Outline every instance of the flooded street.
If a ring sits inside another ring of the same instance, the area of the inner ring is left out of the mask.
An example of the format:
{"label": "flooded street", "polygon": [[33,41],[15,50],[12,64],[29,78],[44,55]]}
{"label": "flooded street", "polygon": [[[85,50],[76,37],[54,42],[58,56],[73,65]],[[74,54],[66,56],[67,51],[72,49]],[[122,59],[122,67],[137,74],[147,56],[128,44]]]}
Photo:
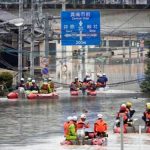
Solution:
{"label": "flooded street", "polygon": [[[90,150],[97,150],[102,149],[106,150],[113,149],[120,149],[120,134],[113,134],[112,131],[115,118],[115,115],[119,108],[119,105],[127,101],[131,101],[136,111],[135,118],[141,118],[142,114],[144,110],[147,99],[141,98],[137,98],[133,96],[122,96],[117,97],[112,95],[112,96],[101,95],[96,97],[68,97],[60,98],[56,100],[48,100],[32,101],[22,100],[14,102],[1,102],[0,105],[0,150],[54,150],[72,149],[83,150],[81,149]],[[79,115],[83,112],[87,114],[87,118],[91,126],[91,131],[93,128],[93,124],[97,117],[97,113],[102,113],[109,126],[109,135],[108,142],[107,146],[86,146],[88,145],[80,146],[61,146],[60,143],[63,139],[63,124],[66,119],[69,115]],[[137,133],[135,134],[126,134],[124,138],[125,145],[126,149],[149,149],[150,141],[150,135],[142,134],[140,137]],[[139,146],[144,143],[144,146]],[[120,97],[125,97],[121,99]]]}

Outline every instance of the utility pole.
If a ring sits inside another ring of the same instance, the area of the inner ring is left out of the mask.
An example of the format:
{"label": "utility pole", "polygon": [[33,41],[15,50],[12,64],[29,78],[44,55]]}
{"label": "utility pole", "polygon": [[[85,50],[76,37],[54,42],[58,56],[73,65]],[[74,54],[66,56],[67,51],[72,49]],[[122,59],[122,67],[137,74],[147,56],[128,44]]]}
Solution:
{"label": "utility pole", "polygon": [[45,16],[45,25],[44,26],[45,30],[44,28],[45,34],[45,58],[47,58],[48,60],[49,52],[49,33],[50,35],[49,30],[49,21],[47,13]]}
{"label": "utility pole", "polygon": [[[62,79],[62,74],[63,70],[62,70],[64,63],[64,59],[65,61],[65,66],[66,64],[66,58],[65,60],[66,56],[66,47],[64,46],[62,46],[62,57],[61,70],[61,74],[60,79]],[[62,11],[65,11],[66,9],[66,0],[63,0],[62,3]],[[67,80],[67,78],[65,79]],[[68,81],[66,81],[66,82],[67,82]]]}
{"label": "utility pole", "polygon": [[123,115],[121,115],[120,120],[120,125],[121,133],[120,131],[121,143],[121,150],[124,150],[124,146],[123,137],[124,130],[123,132],[124,128],[123,119]]}
{"label": "utility pole", "polygon": [[85,46],[82,46],[81,57],[82,55],[82,80],[85,76]]}
{"label": "utility pole", "polygon": [[129,36],[129,81],[131,77],[131,62],[132,64],[131,55],[131,33]]}
{"label": "utility pole", "polygon": [[[66,47],[64,46],[62,46],[62,59],[65,59],[66,55]],[[63,0],[62,5],[62,11],[65,11],[66,9],[66,2],[65,1],[67,0]]]}
{"label": "utility pole", "polygon": [[[18,42],[18,82],[20,82],[21,77],[22,79],[22,73],[23,67],[22,63],[23,65],[22,60],[22,43],[23,45],[22,37],[23,39],[22,32],[22,26],[19,26],[19,34],[18,39],[19,37]],[[19,0],[19,18],[22,18],[23,8],[23,0]]]}
{"label": "utility pole", "polygon": [[42,9],[42,1],[44,0],[38,0],[37,6],[39,15],[39,19],[42,19],[43,10]]}
{"label": "utility pole", "polygon": [[34,50],[34,25],[35,21],[34,18],[35,20],[34,14],[35,16],[34,12],[34,8],[35,4],[34,0],[31,0],[31,42],[30,57],[30,76],[33,77],[34,77],[34,54],[33,56]]}
{"label": "utility pole", "polygon": [[[125,35],[123,35],[123,60],[122,71],[123,75],[122,73],[123,78],[123,82],[125,82],[125,59],[126,55],[125,50]],[[123,86],[124,88],[124,83]]]}

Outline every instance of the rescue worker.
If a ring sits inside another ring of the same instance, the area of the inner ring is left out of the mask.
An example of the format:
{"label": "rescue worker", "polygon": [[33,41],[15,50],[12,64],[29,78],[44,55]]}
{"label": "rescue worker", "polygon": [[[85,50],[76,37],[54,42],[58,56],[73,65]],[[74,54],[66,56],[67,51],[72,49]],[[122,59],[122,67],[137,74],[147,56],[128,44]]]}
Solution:
{"label": "rescue worker", "polygon": [[76,142],[77,142],[77,138],[78,140],[77,135],[76,128],[76,124],[73,118],[74,117],[72,117],[67,128],[66,135],[66,140],[67,140],[71,141],[69,140]]}
{"label": "rescue worker", "polygon": [[70,122],[72,119],[72,118],[73,117],[69,116],[68,115],[67,120],[64,124],[64,137],[66,137],[68,129]]}
{"label": "rescue worker", "polygon": [[29,90],[32,84],[32,78],[28,77],[25,87],[26,87],[26,90]]}
{"label": "rescue worker", "polygon": [[83,114],[79,117],[81,118],[77,121],[77,129],[88,128],[90,127],[89,122],[86,122],[86,116],[87,115]]}
{"label": "rescue worker", "polygon": [[25,87],[24,78],[22,78],[21,77],[20,82],[16,87],[17,90],[20,86],[21,87],[25,89]]}
{"label": "rescue worker", "polygon": [[49,92],[50,93],[54,92],[55,91],[54,87],[55,89],[54,82],[53,83],[52,78],[48,78],[48,80]]}
{"label": "rescue worker", "polygon": [[102,75],[106,85],[107,81],[108,83],[108,79],[105,73],[102,74],[104,75]]}
{"label": "rescue worker", "polygon": [[97,87],[105,87],[106,86],[105,79],[104,79],[102,74],[97,74]]}
{"label": "rescue worker", "polygon": [[80,88],[82,92],[82,93],[84,96],[87,88],[87,83],[85,82],[81,82],[81,88]]}
{"label": "rescue worker", "polygon": [[97,116],[98,118],[94,124],[94,132],[95,132],[97,136],[103,137],[107,137],[107,133],[106,133],[108,128],[107,124],[103,119],[103,115],[102,114],[98,114]]}
{"label": "rescue worker", "polygon": [[89,81],[86,79],[90,78],[90,74],[86,73],[85,78],[83,80],[84,83],[87,83]]}
{"label": "rescue worker", "polygon": [[89,76],[87,79],[87,90],[90,90],[91,86],[92,80]]}
{"label": "rescue worker", "polygon": [[41,93],[46,94],[50,93],[51,91],[51,90],[47,81],[47,79],[44,79],[43,84],[42,84],[40,89]]}
{"label": "rescue worker", "polygon": [[128,111],[128,114],[130,121],[131,119],[135,112],[136,111],[131,108],[132,107],[132,103],[131,102],[127,102],[126,105],[126,107]]}
{"label": "rescue worker", "polygon": [[32,81],[32,84],[29,90],[31,91],[35,91],[36,93],[36,90],[39,94],[39,91],[40,93],[39,88],[35,82],[34,78]]}
{"label": "rescue worker", "polygon": [[96,89],[96,85],[94,81],[90,81],[88,84],[87,89],[90,91],[95,91]]}
{"label": "rescue worker", "polygon": [[117,122],[119,127],[120,125],[120,121],[119,123],[120,117],[123,117],[123,123],[126,124],[127,124],[128,120],[128,112],[125,104],[122,104],[120,107],[120,109],[116,116],[116,118],[118,121]]}
{"label": "rescue worker", "polygon": [[75,128],[77,133],[77,116],[73,116],[72,119],[74,122]]}
{"label": "rescue worker", "polygon": [[70,86],[70,91],[77,91],[81,88],[81,84],[78,79],[78,77],[75,77],[74,83],[73,81]]}
{"label": "rescue worker", "polygon": [[150,103],[147,103],[146,105],[146,109],[144,113],[143,114],[142,118],[144,121],[146,126],[150,126]]}

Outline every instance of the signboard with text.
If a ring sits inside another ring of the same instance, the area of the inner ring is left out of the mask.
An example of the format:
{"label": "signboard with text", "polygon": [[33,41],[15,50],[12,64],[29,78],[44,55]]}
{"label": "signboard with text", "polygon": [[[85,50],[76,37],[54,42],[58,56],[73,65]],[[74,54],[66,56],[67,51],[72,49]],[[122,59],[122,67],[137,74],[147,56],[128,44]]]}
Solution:
{"label": "signboard with text", "polygon": [[61,16],[61,33],[62,45],[66,46],[69,45],[100,45],[101,41],[100,36],[100,12],[98,11],[62,11]]}

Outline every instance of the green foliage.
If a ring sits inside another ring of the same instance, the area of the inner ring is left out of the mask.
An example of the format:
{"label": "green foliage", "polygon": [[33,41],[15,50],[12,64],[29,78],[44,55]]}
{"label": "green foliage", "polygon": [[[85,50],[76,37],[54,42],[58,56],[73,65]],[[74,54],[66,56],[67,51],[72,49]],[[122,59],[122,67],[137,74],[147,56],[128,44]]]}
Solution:
{"label": "green foliage", "polygon": [[147,57],[150,58],[150,49],[147,54]]}
{"label": "green foliage", "polygon": [[147,62],[147,67],[145,71],[145,79],[144,80],[140,85],[141,90],[145,93],[149,93],[150,91],[150,49],[149,52],[147,54],[147,60],[146,64]]}
{"label": "green foliage", "polygon": [[5,88],[6,87],[8,89],[12,87],[13,77],[13,75],[11,73],[7,72],[4,72],[0,73],[0,84],[3,84]]}

